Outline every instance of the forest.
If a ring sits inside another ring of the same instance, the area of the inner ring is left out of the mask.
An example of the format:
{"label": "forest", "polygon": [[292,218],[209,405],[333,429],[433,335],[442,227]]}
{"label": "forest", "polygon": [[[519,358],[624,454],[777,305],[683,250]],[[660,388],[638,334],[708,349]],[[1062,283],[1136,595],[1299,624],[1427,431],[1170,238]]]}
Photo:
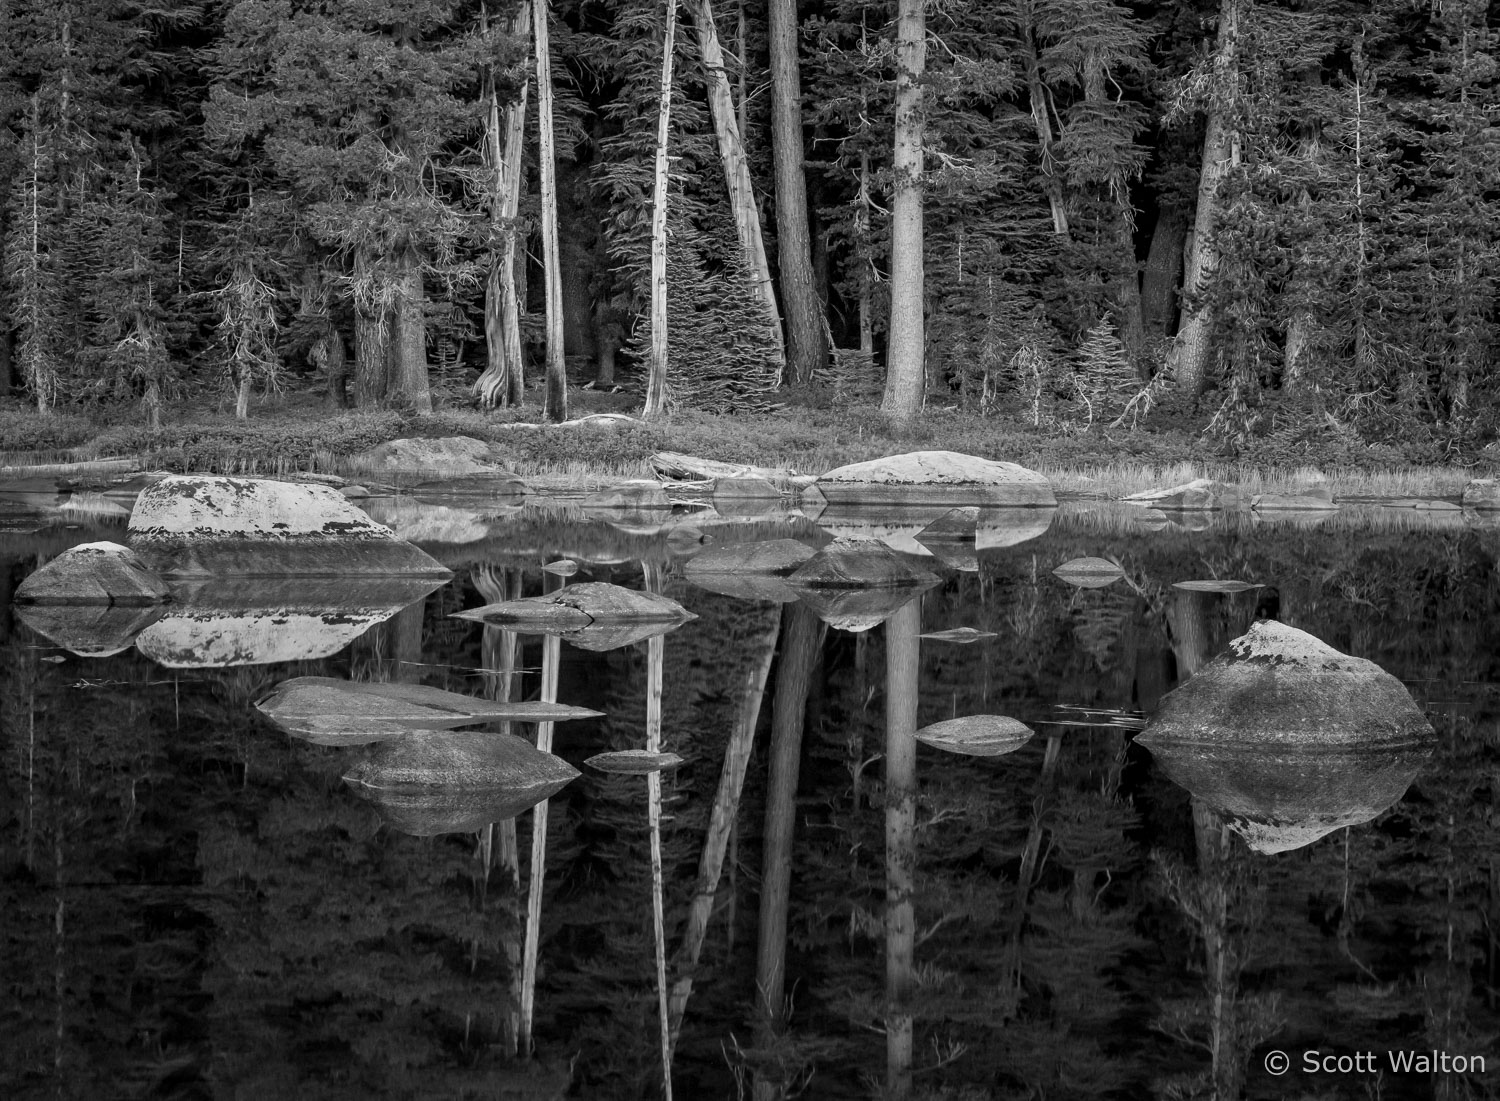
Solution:
{"label": "forest", "polygon": [[935,406],[1017,421],[1044,432],[1139,425],[1169,409],[1218,438],[1424,440],[1437,456],[1482,447],[1500,430],[1494,360],[1500,256],[1500,6],[1476,0],[890,0],[552,0],[204,0],[8,0],[0,6],[0,401],[41,414],[115,407],[155,428],[185,399],[215,393],[248,417],[252,395],[293,388],[326,392],[328,408],[527,407],[560,422],[579,387],[639,395],[643,412],[766,413],[798,394],[873,404],[898,425]]}

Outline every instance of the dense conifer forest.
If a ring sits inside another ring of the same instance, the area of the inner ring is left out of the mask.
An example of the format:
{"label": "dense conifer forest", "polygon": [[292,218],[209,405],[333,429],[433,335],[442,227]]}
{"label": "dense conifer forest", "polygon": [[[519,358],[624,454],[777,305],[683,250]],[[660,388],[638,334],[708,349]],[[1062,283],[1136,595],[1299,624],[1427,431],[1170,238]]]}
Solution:
{"label": "dense conifer forest", "polygon": [[1438,454],[1490,442],[1500,425],[1494,372],[1500,256],[1500,7],[1477,0],[955,0],[937,3],[762,0],[462,0],[159,0],[6,0],[0,7],[0,393],[39,412],[138,406],[152,426],[185,397],[228,392],[244,417],[254,394],[287,386],[325,391],[331,409],[530,405],[561,421],[578,386],[642,393],[648,416],[676,409],[758,413],[798,392],[877,401],[896,423],[938,403],[1045,428],[1135,424],[1168,406],[1222,437],[1426,439]]}

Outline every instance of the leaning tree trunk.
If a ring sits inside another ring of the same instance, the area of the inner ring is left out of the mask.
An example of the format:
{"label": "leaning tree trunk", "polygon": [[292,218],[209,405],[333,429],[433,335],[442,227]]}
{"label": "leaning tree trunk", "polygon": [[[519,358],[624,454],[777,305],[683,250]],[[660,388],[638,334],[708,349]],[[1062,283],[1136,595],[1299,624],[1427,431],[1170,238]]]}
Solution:
{"label": "leaning tree trunk", "polygon": [[666,18],[664,32],[662,70],[660,87],[653,196],[651,251],[651,340],[646,397],[643,410],[644,417],[657,417],[666,414],[667,398],[668,335],[667,326],[666,232],[668,189],[668,147],[676,15],[676,0],[666,0]]}
{"label": "leaning tree trunk", "polygon": [[1181,275],[1186,234],[1186,216],[1180,205],[1170,204],[1160,210],[1152,235],[1142,280],[1141,309],[1143,327],[1148,338],[1166,337],[1172,330],[1176,306],[1177,285]]}
{"label": "leaning tree trunk", "polygon": [[768,31],[771,74],[773,156],[775,167],[778,258],[787,317],[789,374],[793,383],[807,383],[828,357],[826,324],[814,281],[806,195],[796,0],[770,0],[768,7]]}
{"label": "leaning tree trunk", "polygon": [[533,0],[538,94],[539,157],[546,321],[546,391],[544,414],[546,419],[556,422],[567,420],[567,387],[565,365],[562,288],[557,222],[558,214],[553,127],[552,87],[548,33],[548,0]]}
{"label": "leaning tree trunk", "polygon": [[897,76],[895,98],[894,176],[891,221],[890,300],[886,385],[881,408],[887,417],[899,423],[910,421],[921,409],[925,380],[925,358],[922,171],[923,167],[923,94],[921,80],[925,66],[925,0],[900,0],[896,28]]}
{"label": "leaning tree trunk", "polygon": [[1208,110],[1191,250],[1185,262],[1183,294],[1185,314],[1167,363],[1180,393],[1196,396],[1203,390],[1207,373],[1213,316],[1205,295],[1220,261],[1215,235],[1219,212],[1221,184],[1239,158],[1239,138],[1232,123],[1238,100],[1237,47],[1240,4],[1250,0],[1220,0],[1219,24],[1213,62],[1216,86]]}
{"label": "leaning tree trunk", "polygon": [[710,104],[739,244],[763,308],[768,328],[773,332],[779,372],[785,367],[781,321],[770,273],[743,140],[743,130],[737,119],[710,1],[698,0],[695,20],[703,66],[708,82]]}
{"label": "leaning tree trunk", "polygon": [[[493,73],[486,76],[486,161],[491,171],[490,217],[492,229],[499,237],[499,247],[491,250],[487,275],[485,307],[486,367],[473,387],[482,407],[523,404],[524,376],[519,319],[519,297],[516,276],[516,237],[523,164],[524,128],[529,82],[523,80],[518,98],[500,111]],[[509,21],[508,36],[513,40],[524,40],[531,32],[531,7],[523,3]]]}

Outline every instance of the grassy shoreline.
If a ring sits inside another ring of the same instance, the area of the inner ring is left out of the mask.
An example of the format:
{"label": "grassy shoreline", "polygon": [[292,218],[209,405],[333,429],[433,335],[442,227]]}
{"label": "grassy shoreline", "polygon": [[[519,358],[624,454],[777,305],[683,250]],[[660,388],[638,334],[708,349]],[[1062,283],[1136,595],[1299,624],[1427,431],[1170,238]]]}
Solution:
{"label": "grassy shoreline", "polygon": [[[241,421],[214,407],[186,407],[156,436],[132,422],[65,414],[43,417],[13,401],[0,404],[0,465],[134,456],[149,469],[269,476],[303,473],[346,474],[348,457],[388,440],[406,437],[470,436],[489,441],[521,477],[582,482],[652,476],[650,457],[666,449],[708,459],[818,474],[847,463],[914,450],[943,449],[1016,462],[1045,474],[1066,496],[1111,497],[1206,476],[1241,485],[1251,492],[1292,492],[1324,479],[1339,498],[1457,497],[1470,478],[1496,475],[1500,458],[1487,450],[1443,465],[1410,461],[1391,445],[1362,445],[1336,435],[1295,448],[1247,446],[1236,451],[1184,429],[1049,432],[1015,420],[942,410],[926,413],[908,426],[892,427],[874,408],[794,409],[754,418],[683,412],[663,422],[612,428],[535,425],[540,410],[445,410],[422,418],[389,410],[328,413],[312,395],[299,395]],[[575,403],[574,416],[620,408],[590,395]]]}

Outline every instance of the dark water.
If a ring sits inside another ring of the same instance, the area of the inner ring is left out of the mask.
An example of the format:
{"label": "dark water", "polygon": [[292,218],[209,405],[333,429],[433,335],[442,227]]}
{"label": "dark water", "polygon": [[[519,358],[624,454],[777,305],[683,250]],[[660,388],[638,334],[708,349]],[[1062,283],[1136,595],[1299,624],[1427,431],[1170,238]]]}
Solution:
{"label": "dark water", "polygon": [[[1453,1098],[1494,1096],[1500,1086],[1498,720],[1500,709],[1500,538],[1452,514],[1354,508],[1316,525],[1257,524],[1247,514],[1163,528],[1085,503],[991,530],[925,591],[861,608],[718,593],[688,583],[684,564],[705,545],[782,537],[825,543],[830,533],[799,517],[588,518],[576,509],[487,508],[481,500],[445,497],[395,518],[456,574],[426,595],[359,585],[208,587],[160,619],[57,623],[0,604],[0,718],[4,749],[0,865],[4,933],[0,1097],[658,1098],[663,1092],[647,779],[584,768],[593,753],[646,746],[653,660],[662,672],[661,744],[686,762],[661,778],[662,893],[674,1096],[863,1098]],[[548,803],[534,994],[522,1012],[534,814],[477,831],[416,836],[443,823],[382,808],[340,779],[370,747],[313,745],[275,730],[251,704],[283,680],[304,675],[416,683],[481,696],[538,697],[553,670],[558,700],[604,711],[606,718],[557,724],[553,750],[584,772]],[[1169,693],[1259,617],[1273,617],[1398,676],[1435,729],[1431,751],[1193,759],[1171,771],[1131,739]],[[660,639],[594,651],[452,618],[455,611],[561,584],[538,567],[563,555],[581,564],[575,578],[664,591],[699,617]],[[0,594],[68,544],[125,535],[118,514],[12,496],[0,518]],[[912,742],[911,728],[974,713],[1013,716],[1038,732],[1013,754],[967,757]],[[1082,555],[1116,559],[1124,577],[1100,588],[1076,588],[1051,571]],[[1190,592],[1173,584],[1217,577],[1262,585],[1238,593]],[[919,637],[963,626],[991,635],[968,643]],[[534,1058],[511,1057],[529,1014]],[[885,523],[879,534],[903,547],[914,528]],[[1391,1066],[1436,1055],[1447,1073]],[[835,533],[876,524],[828,518]]]}

